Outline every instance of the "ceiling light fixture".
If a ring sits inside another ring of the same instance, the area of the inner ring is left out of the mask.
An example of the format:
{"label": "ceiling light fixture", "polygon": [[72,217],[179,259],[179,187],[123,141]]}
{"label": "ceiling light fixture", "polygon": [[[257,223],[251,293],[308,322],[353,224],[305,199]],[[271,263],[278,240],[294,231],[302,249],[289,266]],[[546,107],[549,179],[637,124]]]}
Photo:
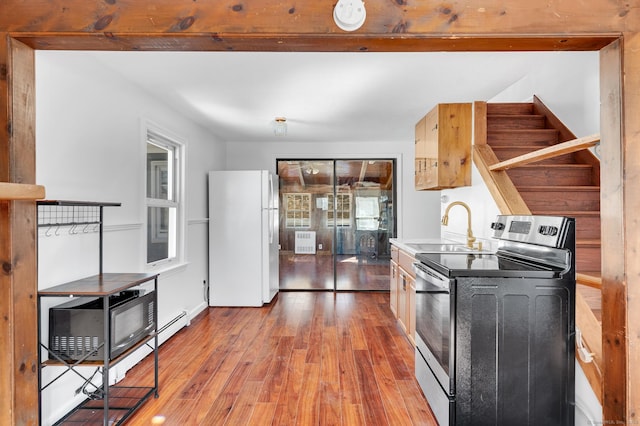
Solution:
{"label": "ceiling light fixture", "polygon": [[338,0],[333,13],[334,21],[339,28],[345,31],[354,31],[360,28],[364,24],[366,17],[366,12],[364,4],[362,0]]}
{"label": "ceiling light fixture", "polygon": [[286,136],[287,132],[287,127],[286,118],[284,117],[276,117],[273,123],[273,127],[274,135],[279,136]]}

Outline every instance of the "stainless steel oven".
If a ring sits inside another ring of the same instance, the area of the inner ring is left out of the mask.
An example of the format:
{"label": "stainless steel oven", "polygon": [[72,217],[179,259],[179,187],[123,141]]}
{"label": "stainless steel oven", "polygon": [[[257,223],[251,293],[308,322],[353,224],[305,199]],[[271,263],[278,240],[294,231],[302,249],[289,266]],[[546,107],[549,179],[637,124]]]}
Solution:
{"label": "stainless steel oven", "polygon": [[[437,404],[432,404],[432,409],[439,421],[448,423],[450,406],[455,394],[455,361],[455,330],[453,318],[455,318],[455,288],[452,284],[452,280],[426,267],[420,263],[415,263],[413,267],[416,274],[416,328],[415,339],[417,348],[416,355],[422,358],[417,365],[424,367],[428,366],[437,383],[429,382],[429,388],[437,387],[441,388],[440,399]],[[421,381],[428,379],[426,369],[421,369],[420,374]]]}
{"label": "stainless steel oven", "polygon": [[486,425],[535,424],[556,425],[573,424],[575,348],[575,221],[571,218],[546,216],[499,216],[492,226],[498,246],[496,253],[417,253],[414,268],[416,275],[416,345],[415,370],[418,381],[440,425]]}

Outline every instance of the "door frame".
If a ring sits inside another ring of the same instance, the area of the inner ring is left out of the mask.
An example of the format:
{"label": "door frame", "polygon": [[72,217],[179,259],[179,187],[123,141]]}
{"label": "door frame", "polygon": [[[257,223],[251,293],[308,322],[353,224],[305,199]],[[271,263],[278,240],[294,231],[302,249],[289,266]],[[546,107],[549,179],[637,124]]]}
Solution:
{"label": "door frame", "polygon": [[[399,165],[398,157],[384,156],[355,156],[349,155],[344,157],[340,156],[322,157],[321,158],[305,156],[298,157],[288,156],[275,158],[275,172],[277,176],[279,168],[279,162],[293,161],[300,162],[311,162],[315,161],[332,162],[332,186],[334,197],[336,194],[336,163],[340,161],[390,161],[392,165],[393,223],[393,228],[390,233],[389,238],[395,238],[398,234],[398,210],[400,204],[398,200],[398,163]],[[337,254],[335,250],[336,244],[338,237],[338,227],[334,225],[332,231],[332,245],[333,285],[332,290],[322,289],[281,289],[281,291],[330,291],[334,292],[367,291],[380,291],[387,292],[388,290],[371,290],[367,289],[359,290],[348,289],[342,290],[337,288],[338,279],[337,272]],[[283,200],[280,203],[280,216],[282,217],[285,209]],[[282,196],[283,185],[279,185],[279,197]],[[281,223],[280,230],[285,229],[284,223]],[[318,209],[314,205],[311,210]],[[355,198],[352,202],[355,204]]]}
{"label": "door frame", "polygon": [[[603,249],[603,304],[611,315],[603,320],[604,374],[604,418],[611,422],[633,419],[640,404],[640,369],[631,361],[640,355],[640,335],[636,332],[640,319],[640,265],[634,257],[640,242],[640,223],[635,220],[640,201],[632,183],[640,173],[640,124],[636,119],[640,104],[640,42],[637,7],[600,0],[589,0],[587,7],[554,1],[545,8],[523,2],[488,1],[481,8],[469,1],[440,7],[425,1],[407,7],[406,2],[388,2],[375,5],[363,30],[354,34],[343,34],[334,28],[330,6],[321,2],[305,4],[297,8],[275,3],[249,12],[250,4],[202,4],[198,6],[174,1],[157,1],[152,11],[147,1],[117,3],[112,1],[90,3],[78,0],[68,0],[62,10],[57,2],[29,2],[9,0],[0,19],[0,99],[0,127],[5,130],[0,141],[0,174],[4,183],[35,184],[35,101],[33,55],[34,49],[113,50],[180,50],[369,51],[393,51],[588,50],[601,51],[601,134],[603,141],[603,202],[602,217]],[[0,403],[0,419],[8,423],[37,423],[36,402],[37,370],[36,319],[37,270],[34,201],[0,201],[0,241],[4,274],[0,275],[0,311],[7,322],[0,339],[8,345],[0,360],[8,372],[0,380],[0,390],[5,396]]]}

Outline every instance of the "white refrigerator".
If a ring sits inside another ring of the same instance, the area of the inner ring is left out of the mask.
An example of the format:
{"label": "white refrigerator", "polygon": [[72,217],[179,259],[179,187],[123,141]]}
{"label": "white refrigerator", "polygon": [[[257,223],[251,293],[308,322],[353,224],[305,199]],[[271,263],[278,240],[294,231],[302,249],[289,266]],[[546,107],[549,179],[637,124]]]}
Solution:
{"label": "white refrigerator", "polygon": [[265,170],[209,171],[209,306],[235,306],[258,307],[270,302],[279,290],[279,244],[278,177]]}

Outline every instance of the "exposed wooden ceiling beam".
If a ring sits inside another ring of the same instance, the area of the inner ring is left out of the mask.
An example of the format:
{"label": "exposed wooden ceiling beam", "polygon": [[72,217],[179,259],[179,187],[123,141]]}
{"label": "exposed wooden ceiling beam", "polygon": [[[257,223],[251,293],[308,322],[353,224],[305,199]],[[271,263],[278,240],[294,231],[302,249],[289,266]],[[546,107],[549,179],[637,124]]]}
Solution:
{"label": "exposed wooden ceiling beam", "polygon": [[346,37],[342,34],[249,34],[227,33],[168,33],[163,34],[93,33],[89,35],[82,33],[21,33],[14,34],[16,39],[35,49],[44,50],[114,50],[137,51],[265,51],[350,52],[411,52],[472,51],[592,51],[600,49],[618,38],[619,34],[603,33],[566,36],[562,35],[523,36],[505,34],[499,37],[493,36],[427,36],[419,34],[404,34],[400,37],[394,34],[361,35]]}
{"label": "exposed wooden ceiling beam", "polygon": [[368,161],[363,160],[361,166],[361,168],[358,182],[360,183],[364,182],[366,175]]}

